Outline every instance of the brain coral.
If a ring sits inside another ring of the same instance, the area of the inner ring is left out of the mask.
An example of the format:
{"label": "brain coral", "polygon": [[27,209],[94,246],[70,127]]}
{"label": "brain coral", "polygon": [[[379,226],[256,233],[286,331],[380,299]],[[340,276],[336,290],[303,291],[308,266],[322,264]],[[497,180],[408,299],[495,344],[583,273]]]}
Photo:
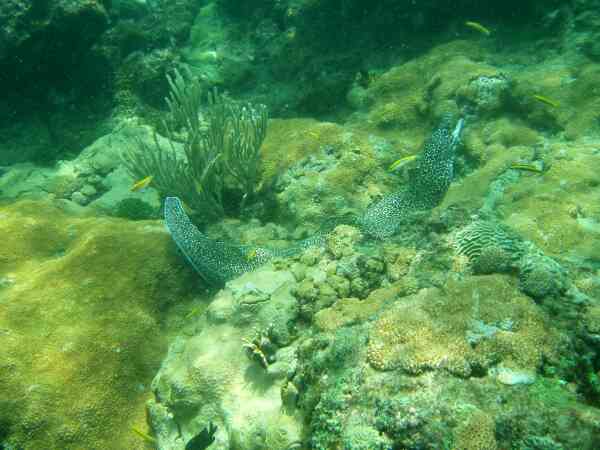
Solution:
{"label": "brain coral", "polygon": [[565,272],[560,265],[551,258],[541,255],[534,254],[526,256],[521,263],[520,280],[520,288],[527,294],[535,298],[542,298],[548,296],[554,296],[565,290],[567,286],[567,278]]}
{"label": "brain coral", "polygon": [[523,254],[524,248],[522,240],[514,233],[502,224],[489,220],[476,220],[458,231],[452,238],[452,243],[457,253],[467,257],[472,268],[475,273],[484,273],[506,272],[509,268],[514,267]]}

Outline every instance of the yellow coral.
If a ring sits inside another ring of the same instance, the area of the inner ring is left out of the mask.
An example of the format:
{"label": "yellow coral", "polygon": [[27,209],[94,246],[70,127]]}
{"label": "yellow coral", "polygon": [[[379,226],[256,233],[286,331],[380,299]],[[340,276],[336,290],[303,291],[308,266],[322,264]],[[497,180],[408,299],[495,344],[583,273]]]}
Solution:
{"label": "yellow coral", "polygon": [[480,410],[474,410],[463,424],[462,422],[456,431],[456,440],[454,446],[454,450],[497,450],[497,444],[495,436],[495,424],[492,417]]}
{"label": "yellow coral", "polygon": [[[373,323],[367,354],[369,364],[379,370],[392,370],[397,368],[417,374],[427,370],[445,369],[460,376],[469,376],[473,366],[487,368],[500,359],[504,364],[511,367],[534,370],[540,365],[543,357],[554,355],[561,340],[560,335],[551,328],[544,312],[528,298],[520,294],[510,278],[495,275],[469,278],[463,281],[450,281],[445,292],[435,289],[422,290],[417,294],[400,300]],[[475,347],[470,344],[468,336],[477,333],[477,322],[497,329],[480,339]]]}
{"label": "yellow coral", "polygon": [[139,439],[131,431],[131,426],[141,429],[145,419],[144,406],[150,391],[130,388],[150,384],[166,348],[168,338],[159,332],[158,302],[180,297],[189,300],[182,283],[180,264],[177,260],[161,227],[107,218],[71,216],[59,208],[63,204],[27,201],[0,208],[0,234],[11,237],[0,246],[0,272],[11,272],[15,283],[2,288],[2,307],[0,311],[0,329],[11,331],[2,339],[2,356],[4,367],[11,367],[0,379],[0,398],[13,403],[20,411],[29,411],[35,430],[22,435],[17,425],[12,436],[17,446],[30,449],[72,448],[73,441],[64,441],[76,436],[77,448],[139,448]]}

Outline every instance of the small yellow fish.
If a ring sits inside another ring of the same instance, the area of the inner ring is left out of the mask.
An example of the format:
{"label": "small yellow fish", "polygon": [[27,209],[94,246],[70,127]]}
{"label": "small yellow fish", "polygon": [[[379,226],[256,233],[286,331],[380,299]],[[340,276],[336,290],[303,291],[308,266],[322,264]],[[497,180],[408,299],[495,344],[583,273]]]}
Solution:
{"label": "small yellow fish", "polygon": [[399,168],[404,166],[406,164],[413,161],[417,158],[417,155],[411,155],[399,159],[390,165],[388,170],[390,171],[394,171]]}
{"label": "small yellow fish", "polygon": [[153,178],[152,174],[138,181],[133,184],[130,190],[131,192],[135,192],[140,191],[144,189],[151,183],[153,179]]}
{"label": "small yellow fish", "polygon": [[134,427],[132,427],[131,430],[137,435],[145,441],[151,443],[155,444],[156,443],[156,439],[146,433],[143,432]]}
{"label": "small yellow fish", "polygon": [[197,306],[193,308],[192,308],[189,313],[185,316],[185,319],[189,319],[202,312],[203,307],[201,306]]}
{"label": "small yellow fish", "polygon": [[510,167],[511,169],[527,171],[538,173],[543,173],[542,169],[541,169],[537,166],[532,164],[522,163],[512,163]]}
{"label": "small yellow fish", "polygon": [[491,31],[480,23],[472,21],[467,21],[464,25],[487,36],[491,35]]}
{"label": "small yellow fish", "polygon": [[246,254],[246,258],[249,262],[257,258],[258,252],[256,248],[251,250]]}
{"label": "small yellow fish", "polygon": [[195,214],[195,210],[190,207],[185,201],[181,200],[181,203],[184,210],[188,216],[191,216]]}
{"label": "small yellow fish", "polygon": [[559,103],[547,97],[540,95],[535,94],[537,95],[533,95],[533,98],[537,100],[542,103],[546,104],[555,108],[559,108]]}

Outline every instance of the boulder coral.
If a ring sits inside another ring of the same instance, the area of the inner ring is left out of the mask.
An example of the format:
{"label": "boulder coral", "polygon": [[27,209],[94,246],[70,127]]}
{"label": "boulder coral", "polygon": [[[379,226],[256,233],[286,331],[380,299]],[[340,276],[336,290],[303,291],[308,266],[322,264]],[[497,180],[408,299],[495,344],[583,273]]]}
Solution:
{"label": "boulder coral", "polygon": [[194,276],[178,259],[161,224],[153,222],[128,222],[116,219],[87,216],[72,211],[66,202],[23,201],[0,206],[0,234],[6,237],[0,249],[0,292],[0,419],[3,443],[10,448],[44,449],[55,448],[67,449],[146,448],[144,442],[131,429],[147,430],[144,403],[150,394],[149,385],[167,348],[164,324],[165,314],[173,304],[189,302]]}

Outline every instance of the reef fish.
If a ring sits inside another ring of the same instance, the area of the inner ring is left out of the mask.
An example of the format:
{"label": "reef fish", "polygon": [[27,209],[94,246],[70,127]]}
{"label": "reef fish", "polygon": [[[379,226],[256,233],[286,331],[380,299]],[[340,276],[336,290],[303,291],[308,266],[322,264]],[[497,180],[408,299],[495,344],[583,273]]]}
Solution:
{"label": "reef fish", "polygon": [[533,164],[521,163],[513,163],[515,164],[511,164],[510,169],[520,170],[534,172],[539,173],[543,173],[543,170],[537,166]]}
{"label": "reef fish", "polygon": [[185,446],[185,450],[204,450],[210,446],[215,440],[215,434],[218,428],[218,427],[211,422],[206,426],[206,427],[202,429],[200,433],[193,437]]}
{"label": "reef fish", "polygon": [[252,261],[253,260],[257,257],[258,253],[257,249],[252,249],[246,254],[246,258],[248,261]]}
{"label": "reef fish", "polygon": [[149,443],[154,444],[156,443],[156,441],[153,437],[142,431],[141,431],[134,427],[130,429],[137,435],[145,441]]}
{"label": "reef fish", "polygon": [[557,108],[560,106],[558,102],[547,97],[540,95],[535,94],[537,95],[533,95],[533,98],[544,104]]}
{"label": "reef fish", "polygon": [[491,31],[489,29],[477,22],[471,21],[467,21],[464,25],[487,36],[491,35]]}
{"label": "reef fish", "polygon": [[417,159],[417,155],[411,155],[399,159],[393,163],[389,166],[389,171],[394,171],[402,167],[408,163]]}
{"label": "reef fish", "polygon": [[131,192],[135,192],[140,191],[146,188],[151,183],[153,179],[153,178],[152,174],[140,180],[135,182],[132,186],[130,190]]}

